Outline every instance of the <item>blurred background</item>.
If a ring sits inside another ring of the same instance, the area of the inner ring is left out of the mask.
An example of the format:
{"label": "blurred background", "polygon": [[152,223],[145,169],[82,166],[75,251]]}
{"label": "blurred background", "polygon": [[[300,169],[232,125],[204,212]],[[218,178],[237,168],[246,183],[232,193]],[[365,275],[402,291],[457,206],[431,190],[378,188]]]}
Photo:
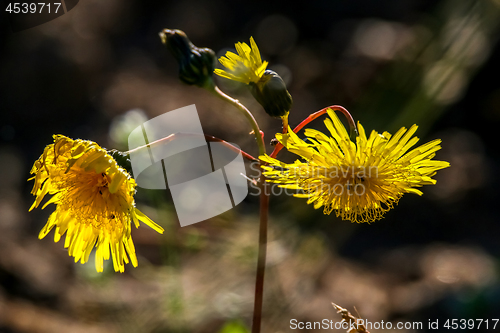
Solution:
{"label": "blurred background", "polygon": [[[200,88],[184,85],[177,79],[177,64],[161,43],[157,33],[165,27],[184,30],[196,46],[212,48],[219,56],[253,35],[265,60],[285,79],[295,102],[289,118],[293,127],[311,113],[331,104],[344,105],[368,130],[391,131],[417,123],[422,144],[438,137],[444,141],[436,159],[449,161],[452,166],[436,174],[437,185],[423,188],[424,196],[406,194],[395,209],[372,225],[348,223],[305,204],[306,200],[280,196],[272,196],[264,305],[263,332],[291,332],[290,320],[307,321],[340,320],[331,305],[332,301],[372,322],[422,322],[426,333],[428,321],[455,319],[489,319],[500,318],[500,216],[498,212],[500,160],[499,141],[495,134],[500,124],[500,0],[390,0],[322,1],[295,3],[190,0],[173,2],[81,0],[71,11],[47,23],[13,34],[2,6],[0,54],[0,332],[152,332],[245,333],[251,324],[258,235],[258,200],[251,195],[236,208],[210,220],[180,229],[169,192],[139,189],[135,199],[139,208],[167,230],[160,236],[145,226],[132,230],[140,267],[127,266],[124,274],[115,273],[111,265],[97,275],[92,259],[87,265],[75,264],[61,243],[54,243],[51,234],[41,241],[37,236],[54,207],[27,213],[32,201],[29,169],[55,134],[92,140],[105,147],[125,150],[128,133],[145,120],[189,104],[196,104],[205,133],[235,143],[254,156],[258,152],[245,120],[232,108]],[[252,109],[268,141],[282,128],[278,120],[269,118],[242,85],[218,78],[220,88]],[[315,121],[311,126],[324,130],[322,119]],[[280,158],[292,162],[293,156],[283,152]],[[490,332],[483,326],[475,332]]]}

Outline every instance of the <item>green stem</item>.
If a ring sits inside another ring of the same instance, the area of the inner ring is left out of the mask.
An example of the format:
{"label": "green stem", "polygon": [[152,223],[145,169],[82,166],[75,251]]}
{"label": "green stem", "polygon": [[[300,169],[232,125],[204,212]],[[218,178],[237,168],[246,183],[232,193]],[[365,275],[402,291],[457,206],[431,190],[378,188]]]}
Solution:
{"label": "green stem", "polygon": [[258,124],[250,111],[241,103],[236,99],[234,99],[227,95],[223,92],[216,86],[212,89],[214,90],[210,89],[210,91],[214,92],[218,97],[234,106],[245,116],[247,120],[250,124],[253,130],[253,133],[256,139],[259,150],[259,154],[263,156],[266,152],[265,149],[265,145],[263,140],[262,133],[260,129]]}

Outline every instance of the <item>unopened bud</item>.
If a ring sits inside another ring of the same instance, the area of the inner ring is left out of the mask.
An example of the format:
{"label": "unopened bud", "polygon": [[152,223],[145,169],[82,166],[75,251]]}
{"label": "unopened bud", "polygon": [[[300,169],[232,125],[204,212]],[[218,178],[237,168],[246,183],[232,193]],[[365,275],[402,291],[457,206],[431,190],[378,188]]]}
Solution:
{"label": "unopened bud", "polygon": [[130,155],[129,153],[119,151],[115,149],[111,149],[113,150],[107,150],[107,153],[113,157],[119,166],[126,170],[129,174],[132,174],[132,168],[131,164]]}
{"label": "unopened bud", "polygon": [[216,57],[214,51],[208,48],[199,48],[194,45],[183,31],[177,30],[164,29],[159,35],[163,42],[179,63],[179,76],[180,80],[190,85],[196,85],[202,87],[212,87],[213,85],[212,74],[214,70]]}
{"label": "unopened bud", "polygon": [[252,94],[255,98],[263,107],[268,115],[272,117],[282,117],[287,115],[292,106],[293,101],[291,95],[290,95],[282,78],[275,72],[271,70],[266,70],[260,79],[257,83],[250,83],[252,87],[251,90]]}

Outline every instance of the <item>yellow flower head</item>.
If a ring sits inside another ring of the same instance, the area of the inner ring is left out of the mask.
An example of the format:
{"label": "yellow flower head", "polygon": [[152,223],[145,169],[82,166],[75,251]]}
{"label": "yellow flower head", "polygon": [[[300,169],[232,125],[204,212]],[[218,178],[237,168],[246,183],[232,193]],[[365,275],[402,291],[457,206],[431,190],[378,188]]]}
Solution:
{"label": "yellow flower head", "polygon": [[277,139],[291,152],[300,156],[306,162],[298,160],[294,163],[286,164],[266,155],[259,157],[270,165],[263,167],[268,181],[278,183],[282,187],[297,191],[294,196],[308,199],[307,203],[313,203],[316,209],[323,206],[325,215],[335,210],[338,217],[355,222],[372,222],[382,218],[385,212],[393,208],[405,193],[423,194],[416,187],[437,183],[431,177],[440,169],[449,167],[449,162],[432,160],[442,140],[437,139],[410,150],[419,139],[411,136],[418,130],[415,124],[408,130],[403,127],[393,136],[386,132],[380,134],[373,130],[368,138],[362,126],[358,121],[359,134],[355,143],[351,141],[345,128],[333,111],[328,109],[329,118],[324,121],[331,134],[331,138],[315,129],[305,129],[309,144],[305,142],[289,129],[288,134],[276,134]]}
{"label": "yellow flower head", "polygon": [[43,205],[42,209],[51,203],[55,203],[57,207],[40,233],[38,238],[43,239],[55,226],[54,239],[57,243],[65,232],[66,234],[64,247],[69,249],[69,255],[74,257],[76,263],[80,260],[82,264],[87,262],[92,249],[96,247],[95,263],[97,272],[103,272],[103,260],[108,260],[111,254],[115,271],[124,272],[124,263],[131,261],[135,268],[138,264],[131,236],[131,220],[138,228],[140,220],[158,232],[163,234],[163,229],[136,208],[134,198],[136,183],[126,171],[118,166],[116,162],[103,148],[91,141],[73,140],[62,135],[54,135],[54,143],[47,146],[42,155],[34,164],[31,173],[35,182],[31,193],[37,197],[30,209],[37,208],[47,193],[54,195]]}
{"label": "yellow flower head", "polygon": [[229,70],[227,71],[220,69],[215,69],[214,73],[222,77],[248,84],[251,82],[256,83],[260,80],[264,73],[268,64],[267,61],[262,62],[259,50],[252,36],[250,38],[250,47],[245,43],[238,42],[235,45],[238,55],[232,52],[226,52],[226,56],[219,59],[221,64]]}

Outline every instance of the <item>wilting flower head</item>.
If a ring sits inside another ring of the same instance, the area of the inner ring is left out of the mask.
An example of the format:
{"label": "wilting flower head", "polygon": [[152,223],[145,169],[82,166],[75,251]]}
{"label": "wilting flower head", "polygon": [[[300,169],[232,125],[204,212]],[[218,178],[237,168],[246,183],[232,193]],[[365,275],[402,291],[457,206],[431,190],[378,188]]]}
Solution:
{"label": "wilting flower head", "polygon": [[384,213],[391,209],[405,193],[423,194],[418,187],[437,183],[431,177],[440,169],[449,167],[449,162],[432,160],[442,140],[437,139],[410,150],[418,141],[417,137],[412,137],[418,128],[414,124],[410,129],[402,128],[393,136],[386,132],[380,134],[373,130],[368,138],[363,127],[358,121],[359,136],[352,143],[345,128],[333,111],[328,109],[329,118],[324,122],[332,137],[313,129],[306,129],[307,144],[289,129],[288,134],[276,134],[277,139],[291,152],[298,155],[303,159],[291,164],[286,164],[266,155],[259,157],[268,164],[265,168],[264,174],[270,182],[279,183],[281,187],[297,190],[294,196],[308,199],[307,203],[313,203],[315,208],[324,207],[324,213],[329,214],[335,209],[337,217],[354,222],[371,222],[383,218]]}
{"label": "wilting flower head", "polygon": [[260,80],[264,73],[268,64],[267,61],[262,62],[259,50],[252,36],[250,39],[250,47],[245,43],[238,42],[235,45],[238,54],[228,51],[225,57],[218,58],[221,64],[229,70],[215,69],[214,73],[222,77],[248,84],[251,82],[256,83]]}
{"label": "wilting flower head", "polygon": [[34,163],[31,173],[35,182],[31,193],[37,197],[30,209],[37,208],[47,193],[53,195],[43,206],[42,209],[51,203],[56,203],[56,209],[50,216],[47,223],[38,235],[41,240],[55,227],[54,239],[57,243],[65,232],[66,234],[64,247],[69,249],[69,255],[74,257],[76,262],[86,263],[92,250],[96,246],[95,264],[98,272],[103,272],[103,260],[108,260],[111,254],[115,271],[124,272],[124,263],[131,261],[135,268],[138,264],[131,236],[131,221],[138,227],[140,220],[161,234],[164,230],[136,208],[134,198],[136,183],[126,171],[117,165],[116,161],[105,150],[92,141],[80,140],[73,140],[62,135],[54,135],[54,143],[47,146],[39,159]]}

